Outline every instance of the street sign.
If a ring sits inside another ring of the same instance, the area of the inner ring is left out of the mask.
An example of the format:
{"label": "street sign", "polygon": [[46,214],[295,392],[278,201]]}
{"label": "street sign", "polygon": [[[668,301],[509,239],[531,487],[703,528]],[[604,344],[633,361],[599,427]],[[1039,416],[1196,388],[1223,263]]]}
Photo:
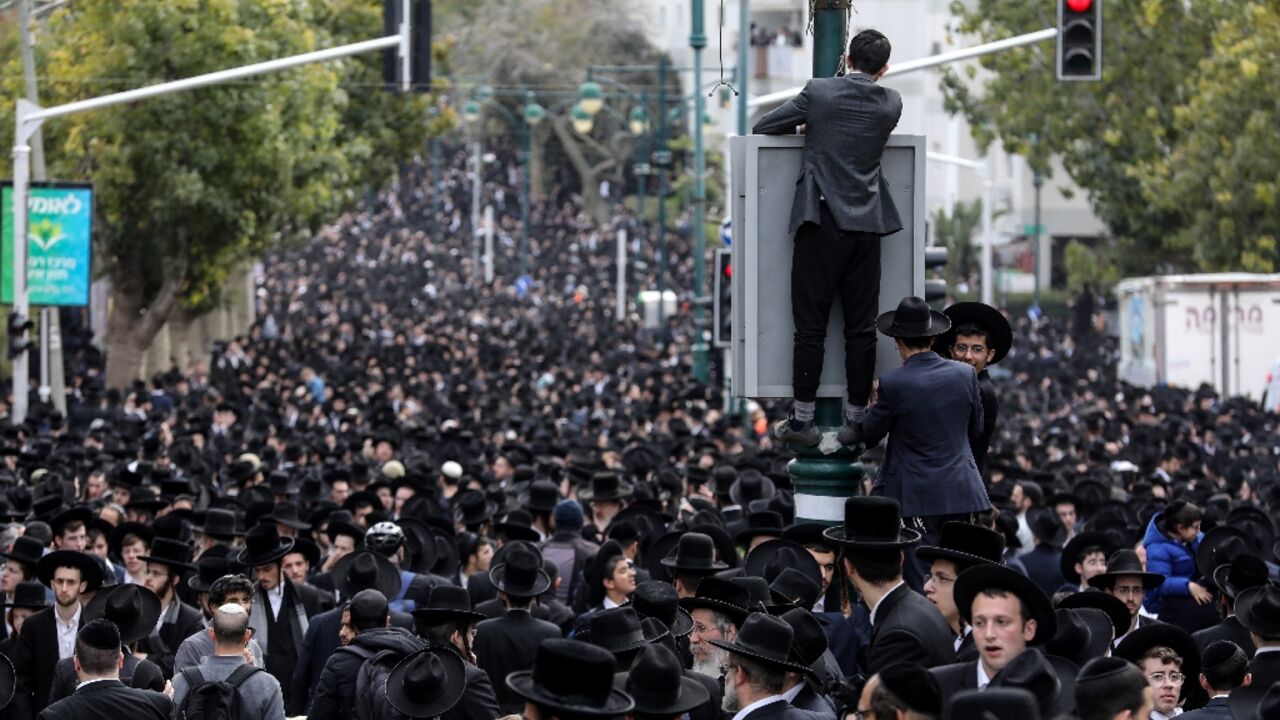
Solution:
{"label": "street sign", "polygon": [[633,171],[634,175],[639,176],[649,176],[652,172],[651,166],[647,163],[635,163]]}
{"label": "street sign", "polygon": [[[54,306],[88,306],[91,277],[92,186],[86,184],[60,183],[32,183],[28,197],[28,244],[27,257],[29,301],[31,305]],[[6,181],[0,188],[0,302],[13,304],[13,260],[14,216],[12,184]]]}
{"label": "street sign", "polygon": [[1025,224],[1023,230],[1024,235],[1033,236],[1038,236],[1044,234],[1045,228],[1043,225]]}
{"label": "street sign", "polygon": [[666,150],[659,150],[653,152],[652,155],[653,164],[663,168],[672,166],[673,156],[672,151]]}

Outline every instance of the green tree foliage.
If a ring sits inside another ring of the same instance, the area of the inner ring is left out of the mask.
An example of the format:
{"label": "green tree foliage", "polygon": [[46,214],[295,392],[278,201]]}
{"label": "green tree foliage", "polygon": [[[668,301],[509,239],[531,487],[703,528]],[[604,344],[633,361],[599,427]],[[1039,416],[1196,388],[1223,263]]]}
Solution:
{"label": "green tree foliage", "polygon": [[937,245],[944,247],[948,250],[948,261],[944,269],[944,274],[948,287],[955,291],[961,279],[974,277],[979,261],[979,248],[974,242],[974,236],[981,221],[982,207],[981,199],[969,203],[957,202],[951,213],[947,213],[943,207],[935,210],[931,218],[931,228]]}
{"label": "green tree foliage", "polygon": [[[93,180],[96,189],[95,262],[112,280],[113,303],[108,342],[108,383],[121,384],[136,376],[142,351],[175,309],[200,310],[214,304],[230,270],[274,243],[307,235],[354,199],[362,187],[383,182],[396,171],[397,162],[419,149],[426,135],[429,96],[395,97],[380,89],[380,58],[373,56],[304,67],[282,73],[57,119],[45,124],[45,147],[51,177]],[[380,3],[349,0],[77,0],[54,13],[38,37],[41,101],[46,106],[381,36]],[[15,55],[2,68],[5,96],[21,96],[21,70]],[[0,105],[0,143],[12,144],[12,104]]]}
{"label": "green tree foliage", "polygon": [[[987,56],[965,77],[951,70],[943,74],[948,109],[965,113],[981,146],[999,142],[1009,151],[1027,155],[1034,166],[1047,173],[1051,156],[1059,154],[1068,173],[1086,192],[1117,244],[1115,256],[1124,272],[1180,271],[1226,268],[1274,269],[1276,202],[1263,210],[1280,166],[1265,136],[1275,128],[1276,10],[1261,10],[1262,3],[1209,0],[1107,0],[1104,24],[1104,74],[1102,82],[1059,83],[1054,76],[1055,45],[1051,41]],[[1054,26],[1055,0],[980,0],[952,5],[958,31],[989,41]]]}
{"label": "green tree foliage", "polygon": [[1076,294],[1087,287],[1100,288],[1110,287],[1118,281],[1119,277],[1115,264],[1101,252],[1090,247],[1081,242],[1073,240],[1064,248],[1064,263],[1068,289]]}

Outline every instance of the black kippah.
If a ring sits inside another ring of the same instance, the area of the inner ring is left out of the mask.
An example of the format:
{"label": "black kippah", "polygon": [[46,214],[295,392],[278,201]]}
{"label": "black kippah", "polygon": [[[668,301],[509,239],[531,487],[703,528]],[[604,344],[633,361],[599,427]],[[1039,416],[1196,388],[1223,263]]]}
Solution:
{"label": "black kippah", "polygon": [[1077,685],[1090,681],[1113,676],[1124,671],[1133,665],[1126,660],[1116,657],[1101,657],[1089,661],[1081,670],[1077,678]]}
{"label": "black kippah", "polygon": [[96,619],[83,626],[79,632],[78,639],[90,648],[106,650],[114,649],[119,650],[121,646],[121,640],[119,630],[113,622],[105,619]]}
{"label": "black kippah", "polygon": [[1244,651],[1232,641],[1220,640],[1207,645],[1202,655],[1202,670],[1211,671],[1229,662],[1238,655],[1243,655]]}
{"label": "black kippah", "polygon": [[897,664],[879,672],[881,686],[906,705],[907,709],[924,715],[942,716],[943,704],[940,688],[936,680],[928,670],[917,664]]}

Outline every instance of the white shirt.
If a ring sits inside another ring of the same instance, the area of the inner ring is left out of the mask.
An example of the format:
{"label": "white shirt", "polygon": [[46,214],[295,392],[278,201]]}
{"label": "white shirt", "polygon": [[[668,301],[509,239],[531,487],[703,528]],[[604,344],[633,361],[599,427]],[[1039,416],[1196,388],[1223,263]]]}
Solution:
{"label": "white shirt", "polygon": [[620,607],[620,605],[612,600],[606,595],[603,600],[602,605],[603,609],[610,609]]}
{"label": "white shirt", "polygon": [[783,699],[783,695],[772,695],[756,701],[748,705],[740,710],[733,716],[732,720],[743,720],[749,714],[755,710],[766,705]]}
{"label": "white shirt", "polygon": [[977,671],[977,689],[980,691],[986,690],[990,682],[990,678],[987,674],[984,666],[981,660],[976,663]]}
{"label": "white shirt", "polygon": [[82,610],[82,606],[77,602],[75,607],[75,611],[69,622],[64,622],[61,615],[56,609],[54,614],[58,644],[59,659],[74,657],[75,641],[79,628],[79,622]]}
{"label": "white shirt", "polygon": [[1171,713],[1167,715],[1153,709],[1150,714],[1150,720],[1168,720],[1183,713],[1183,708],[1179,707],[1175,707]]}
{"label": "white shirt", "polygon": [[871,608],[869,620],[870,624],[874,626],[876,622],[876,613],[885,598],[899,587],[905,584],[900,579],[897,584],[896,584],[878,600],[874,607]]}
{"label": "white shirt", "polygon": [[154,627],[154,633],[159,633],[162,626],[169,612],[172,603],[168,605],[163,606]]}
{"label": "white shirt", "polygon": [[807,683],[804,679],[801,679],[795,686],[790,689],[783,692],[782,696],[788,703],[793,704],[797,696],[805,687]]}
{"label": "white shirt", "polygon": [[279,613],[283,602],[283,583],[281,582],[273,589],[265,591],[271,608],[273,619],[278,620]]}
{"label": "white shirt", "polygon": [[966,637],[968,637],[972,628],[966,625],[962,630],[962,631],[954,640],[953,646],[954,651],[958,652]]}
{"label": "white shirt", "polygon": [[80,682],[76,686],[75,691],[77,691],[85,686],[93,683],[98,682],[113,680],[117,680],[119,678],[96,678]]}

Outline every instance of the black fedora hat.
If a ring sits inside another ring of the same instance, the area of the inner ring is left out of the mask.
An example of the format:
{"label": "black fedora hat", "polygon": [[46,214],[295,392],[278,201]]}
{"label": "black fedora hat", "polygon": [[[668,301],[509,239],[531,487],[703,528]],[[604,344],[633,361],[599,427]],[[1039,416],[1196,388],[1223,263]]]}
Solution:
{"label": "black fedora hat", "polygon": [[44,554],[45,547],[44,543],[34,537],[23,535],[15,539],[7,552],[0,552],[0,558],[14,561],[26,567],[30,574],[34,574],[36,566]]}
{"label": "black fedora hat", "polygon": [[992,529],[967,523],[951,521],[942,524],[937,546],[921,546],[916,548],[914,552],[917,558],[927,563],[940,559],[953,562],[960,571],[977,564],[1003,564],[1003,556],[1005,549],[1005,542],[1002,534]]}
{"label": "black fedora hat", "polygon": [[464,661],[459,655],[449,647],[435,646],[425,648],[406,657],[391,670],[387,677],[385,688],[387,702],[396,710],[408,717],[419,718],[436,718],[455,706],[466,690]]}
{"label": "black fedora hat", "polygon": [[635,657],[628,672],[615,675],[615,687],[622,689],[632,697],[635,703],[634,712],[639,715],[670,717],[682,715],[709,702],[709,693],[701,683],[694,679],[684,677],[679,659],[672,651],[661,645],[651,645],[642,649]]}
{"label": "black fedora hat", "polygon": [[649,642],[644,635],[640,617],[634,608],[624,606],[597,611],[590,616],[588,635],[590,643],[604,648],[615,654],[619,654],[641,647]]}
{"label": "black fedora hat", "polygon": [[779,615],[795,608],[810,610],[818,600],[821,593],[821,585],[804,573],[792,567],[788,567],[779,572],[769,586],[770,603],[766,607],[771,614]]}
{"label": "black fedora hat", "polygon": [[654,580],[650,580],[638,584],[630,599],[630,604],[642,618],[653,618],[663,623],[674,637],[682,637],[691,633],[693,622],[690,613],[680,606],[678,596],[672,584]]}
{"label": "black fedora hat", "polygon": [[55,537],[61,535],[66,525],[78,522],[87,526],[93,517],[93,510],[88,505],[76,505],[62,510],[53,515],[48,522]]}
{"label": "black fedora hat", "polygon": [[505,681],[509,689],[518,696],[547,710],[554,715],[568,715],[579,718],[613,718],[630,712],[634,707],[634,701],[626,692],[615,688],[612,682],[616,664],[613,654],[603,648],[573,640],[561,639],[547,639],[540,644],[531,670],[514,672],[508,675]]}
{"label": "black fedora hat", "polygon": [[594,473],[591,478],[589,486],[578,491],[579,500],[585,503],[597,501],[616,501],[630,498],[634,493],[634,486],[622,480],[616,473],[608,471]]}
{"label": "black fedora hat", "polygon": [[1214,585],[1226,596],[1233,600],[1237,598],[1241,592],[1248,589],[1265,585],[1269,582],[1269,569],[1266,563],[1254,555],[1242,555],[1229,562],[1219,566],[1215,569],[1212,575]]}
{"label": "black fedora hat", "polygon": [[95,592],[102,587],[104,580],[104,574],[102,566],[95,557],[82,552],[69,550],[54,550],[40,558],[35,567],[36,576],[43,585],[50,586],[55,570],[60,567],[72,567],[80,570],[82,580],[87,583],[85,592]]}
{"label": "black fedora hat", "polygon": [[921,538],[920,532],[902,527],[900,503],[895,499],[877,496],[855,496],[845,499],[844,525],[827,528],[824,532],[824,538],[834,545],[848,549],[887,550],[901,549],[918,543]]}
{"label": "black fedora hat", "polygon": [[234,573],[233,565],[230,559],[224,556],[220,557],[203,553],[195,564],[196,572],[186,579],[187,586],[192,590],[198,593],[205,593],[209,592],[214,582],[224,576]]}
{"label": "black fedora hat", "polygon": [[1070,584],[1077,585],[1081,582],[1081,578],[1074,566],[1082,560],[1081,556],[1086,549],[1097,548],[1103,553],[1104,558],[1109,558],[1118,548],[1112,535],[1104,532],[1087,530],[1079,533],[1068,540],[1063,549],[1059,565],[1063,576]]}
{"label": "black fedora hat", "polygon": [[542,568],[542,556],[536,549],[525,543],[519,543],[506,546],[506,552],[502,563],[490,568],[490,580],[498,590],[514,597],[535,597],[545,592],[550,587],[551,581]]}
{"label": "black fedora hat", "polygon": [[1250,505],[1240,505],[1230,511],[1224,524],[1242,529],[1246,536],[1252,537],[1259,553],[1265,561],[1273,562],[1277,559],[1271,554],[1276,540],[1276,530],[1267,513],[1258,506]]}
{"label": "black fedora hat", "polygon": [[333,584],[342,597],[348,598],[365,589],[375,589],[390,601],[398,597],[403,584],[400,573],[389,559],[379,553],[362,548],[345,555],[336,561],[330,573]]}
{"label": "black fedora hat", "polygon": [[734,654],[745,656],[768,665],[798,672],[806,672],[807,668],[803,665],[793,662],[791,654],[794,632],[791,626],[783,619],[763,613],[752,613],[739,626],[733,641],[708,640],[715,646]]}
{"label": "black fedora hat", "polygon": [[1273,720],[1280,717],[1280,684],[1275,684],[1268,686],[1264,683],[1238,688],[1230,693],[1228,703],[1231,716],[1234,720]]}
{"label": "black fedora hat", "polygon": [[191,549],[188,544],[164,537],[155,537],[150,546],[148,555],[139,557],[143,562],[165,565],[181,574],[196,569],[190,563]]}
{"label": "black fedora hat", "polygon": [[989,364],[996,364],[1006,356],[1012,346],[1013,338],[1012,328],[1008,320],[998,309],[980,302],[959,302],[949,306],[942,312],[951,320],[951,328],[941,337],[941,343],[948,352],[954,342],[958,329],[964,326],[976,326],[988,335],[989,349],[994,350],[995,354]]}
{"label": "black fedora hat", "polygon": [[154,629],[161,612],[161,604],[159,598],[150,590],[145,587],[133,584],[122,584],[98,592],[85,607],[82,622],[87,623],[100,618],[104,618],[114,623],[118,628],[122,643],[128,644],[148,636]]}
{"label": "black fedora hat", "polygon": [[876,320],[877,330],[890,337],[901,338],[912,338],[935,337],[947,332],[952,326],[951,320],[943,313],[932,310],[926,301],[917,297],[911,296],[902,299],[895,310],[883,313]]}
{"label": "black fedora hat", "polygon": [[801,608],[793,608],[780,615],[781,619],[793,628],[793,640],[791,648],[791,660],[797,664],[810,668],[819,665],[829,645],[829,641],[821,623],[812,612]]}
{"label": "black fedora hat", "polygon": [[535,479],[529,485],[527,490],[518,496],[520,504],[534,512],[554,512],[556,504],[561,499],[559,491],[555,483],[547,479]]}
{"label": "black fedora hat", "polygon": [[1261,586],[1250,588],[1240,593],[1235,600],[1235,610],[1238,621],[1248,630],[1266,639],[1280,638],[1280,587],[1271,582]]}
{"label": "black fedora hat", "polygon": [[683,572],[708,573],[720,571],[729,568],[727,564],[715,558],[715,544],[710,536],[700,532],[688,532],[679,535],[673,551],[659,562],[662,566]]}
{"label": "black fedora hat", "polygon": [[[1094,647],[1093,630],[1082,614],[1087,611],[1059,608],[1055,611],[1056,631],[1053,637],[1045,644],[1044,649],[1047,654],[1064,658],[1079,666],[1096,656],[1091,654]],[[1109,621],[1103,616],[1102,621],[1108,624],[1107,631],[1110,635]]]}
{"label": "black fedora hat", "polygon": [[271,513],[265,517],[275,522],[297,530],[311,530],[311,525],[300,518],[297,505],[294,502],[278,502],[274,506]]}
{"label": "black fedora hat", "polygon": [[695,596],[680,598],[679,605],[686,610],[707,609],[726,615],[735,625],[740,626],[749,614],[750,593],[746,587],[722,578],[712,576],[702,578],[697,587]]}
{"label": "black fedora hat", "polygon": [[1258,555],[1258,548],[1254,540],[1239,528],[1228,525],[1220,525],[1205,532],[1195,553],[1196,568],[1202,578],[1211,579],[1217,567],[1231,562],[1237,557],[1244,554]]}
{"label": "black fedora hat", "polygon": [[1006,566],[983,564],[965,570],[959,574],[954,586],[955,603],[961,617],[967,622],[971,621],[972,603],[978,594],[991,589],[1000,589],[1016,595],[1021,601],[1025,614],[1037,624],[1035,634],[1028,644],[1039,645],[1048,642],[1056,632],[1056,620],[1051,600],[1036,583],[1021,573]]}
{"label": "black fedora hat", "polygon": [[1012,658],[1004,668],[991,679],[989,688],[1020,688],[1030,692],[1035,696],[1042,718],[1055,718],[1075,708],[1074,683],[1078,668],[1066,660],[1054,663],[1036,648],[1027,648],[1025,651]]}
{"label": "black fedora hat", "polygon": [[749,514],[746,521],[747,525],[744,529],[735,534],[735,539],[738,545],[747,547],[754,538],[762,536],[773,538],[778,538],[785,528],[784,520],[781,514],[773,511],[766,510],[753,512]]}
{"label": "black fedora hat", "polygon": [[[436,573],[435,566],[440,557],[440,546],[437,542],[437,537],[430,525],[418,518],[401,517],[396,523],[404,530],[406,558],[402,564],[402,568],[421,574],[434,573],[449,577],[453,572]],[[341,534],[361,533],[359,528],[342,520],[335,532]],[[441,541],[452,550],[455,561],[457,551],[454,542]],[[333,521],[329,528],[333,529]],[[364,537],[360,534],[354,537]]]}
{"label": "black fedora hat", "polygon": [[458,523],[464,526],[479,525],[489,520],[496,514],[498,507],[497,503],[487,499],[483,492],[473,490],[463,492],[455,496],[453,516]]}
{"label": "black fedora hat", "polygon": [[[1086,657],[1090,660],[1105,656],[1110,650],[1116,634],[1113,620],[1105,611],[1095,608],[1078,608],[1070,610],[1089,628],[1090,638]],[[1084,662],[1075,663],[1082,667]]]}
{"label": "black fedora hat", "polygon": [[314,541],[307,537],[301,536],[294,538],[295,546],[290,550],[290,554],[295,553],[302,554],[307,561],[310,568],[314,569],[318,569],[320,562],[320,548]]}
{"label": "black fedora hat", "polygon": [[1118,578],[1124,576],[1136,576],[1141,579],[1145,591],[1149,591],[1162,584],[1165,579],[1164,575],[1147,572],[1136,552],[1130,549],[1124,548],[1113,553],[1108,560],[1106,572],[1090,578],[1089,585],[1094,588],[1103,589],[1112,587]]}
{"label": "black fedora hat", "polygon": [[1200,652],[1190,634],[1175,625],[1157,622],[1149,625],[1139,627],[1128,633],[1116,644],[1113,654],[1138,665],[1142,656],[1153,647],[1167,647],[1175,651],[1182,659],[1181,671],[1189,678],[1195,678],[1199,676]]}
{"label": "black fedora hat", "polygon": [[1061,547],[1066,536],[1066,529],[1056,511],[1048,507],[1036,507],[1027,511],[1027,520],[1036,542],[1049,545],[1056,549]]}
{"label": "black fedora hat", "polygon": [[126,536],[133,535],[140,539],[149,547],[155,536],[154,528],[142,523],[128,521],[122,523],[114,528],[108,537],[108,545],[110,556],[117,558],[122,558],[123,541]]}
{"label": "black fedora hat", "polygon": [[1132,617],[1124,602],[1112,595],[1095,589],[1091,589],[1070,594],[1058,602],[1057,608],[1077,610],[1086,609],[1094,609],[1103,613],[1109,619],[1114,637],[1119,637],[1128,632],[1132,622]]}
{"label": "black fedora hat", "polygon": [[126,509],[155,512],[168,506],[169,502],[159,497],[157,491],[153,488],[149,486],[141,486],[133,489],[130,494],[130,500],[126,505]]}
{"label": "black fedora hat", "polygon": [[256,524],[245,536],[245,547],[236,558],[237,562],[246,567],[252,568],[277,562],[290,552],[295,544],[293,538],[281,537],[276,526],[273,522]]}
{"label": "black fedora hat", "polygon": [[16,688],[16,672],[14,666],[7,656],[0,654],[0,711],[8,706],[14,696]]}
{"label": "black fedora hat", "polygon": [[761,543],[746,557],[743,574],[762,577],[771,584],[785,568],[792,568],[801,572],[821,586],[823,580],[821,568],[807,549],[791,541],[779,538]]}
{"label": "black fedora hat", "polygon": [[10,608],[39,610],[49,607],[45,586],[35,581],[21,581],[15,587],[12,601],[8,601],[4,595],[0,593],[0,608]]}
{"label": "black fedora hat", "polygon": [[299,490],[298,485],[288,472],[284,471],[272,471],[267,478],[267,486],[274,495],[296,495]]}
{"label": "black fedora hat", "polygon": [[761,499],[771,499],[777,492],[776,486],[772,479],[754,469],[747,469],[740,473],[729,489],[729,495],[732,502],[745,508],[753,501]]}
{"label": "black fedora hat", "polygon": [[971,720],[977,718],[984,720],[1041,720],[1038,698],[1029,690],[1015,687],[989,687],[983,690],[963,690],[956,693],[948,699],[942,718],[946,720]]}
{"label": "black fedora hat", "polygon": [[413,610],[412,615],[422,628],[449,622],[473,624],[487,618],[485,614],[474,611],[469,593],[466,588],[450,585],[437,585],[429,591],[427,605]]}
{"label": "black fedora hat", "polygon": [[503,522],[495,523],[494,528],[495,537],[505,540],[520,540],[537,543],[543,539],[539,532],[532,527],[532,517],[527,511],[518,509],[508,514]]}

